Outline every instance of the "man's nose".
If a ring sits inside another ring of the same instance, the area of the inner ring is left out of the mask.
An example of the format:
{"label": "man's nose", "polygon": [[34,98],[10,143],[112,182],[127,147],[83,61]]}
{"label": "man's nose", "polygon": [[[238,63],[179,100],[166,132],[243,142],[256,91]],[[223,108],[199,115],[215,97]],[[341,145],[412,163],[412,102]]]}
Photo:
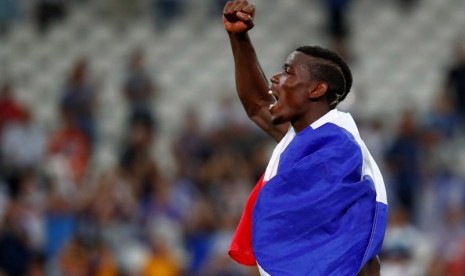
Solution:
{"label": "man's nose", "polygon": [[273,75],[270,79],[271,83],[276,84],[278,83],[279,75],[280,74],[277,74]]}

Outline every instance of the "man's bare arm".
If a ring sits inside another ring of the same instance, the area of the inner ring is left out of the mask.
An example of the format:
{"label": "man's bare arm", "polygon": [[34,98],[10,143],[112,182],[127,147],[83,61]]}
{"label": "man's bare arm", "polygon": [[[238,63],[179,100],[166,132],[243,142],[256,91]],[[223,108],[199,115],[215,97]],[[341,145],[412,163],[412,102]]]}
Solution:
{"label": "man's bare arm", "polygon": [[378,256],[376,256],[369,261],[368,261],[362,269],[357,275],[358,276],[379,276],[380,274],[380,261]]}
{"label": "man's bare arm", "polygon": [[223,13],[223,22],[229,37],[233,54],[235,66],[236,90],[243,106],[249,118],[253,121],[263,130],[277,141],[280,141],[285,134],[288,128],[288,124],[278,125],[271,124],[271,116],[269,112],[269,106],[272,102],[272,97],[268,94],[269,88],[267,79],[260,65],[250,38],[248,32],[253,26],[253,21],[256,8],[247,1],[237,1],[229,1],[225,6]]}

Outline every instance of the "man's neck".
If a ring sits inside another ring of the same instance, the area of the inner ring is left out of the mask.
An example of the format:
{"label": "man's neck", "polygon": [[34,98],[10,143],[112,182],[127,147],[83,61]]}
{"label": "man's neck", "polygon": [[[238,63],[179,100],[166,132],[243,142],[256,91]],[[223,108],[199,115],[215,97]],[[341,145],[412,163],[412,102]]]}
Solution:
{"label": "man's neck", "polygon": [[309,126],[318,120],[332,110],[327,106],[316,106],[311,109],[311,112],[309,112],[301,119],[295,121],[291,123],[296,133],[297,133]]}

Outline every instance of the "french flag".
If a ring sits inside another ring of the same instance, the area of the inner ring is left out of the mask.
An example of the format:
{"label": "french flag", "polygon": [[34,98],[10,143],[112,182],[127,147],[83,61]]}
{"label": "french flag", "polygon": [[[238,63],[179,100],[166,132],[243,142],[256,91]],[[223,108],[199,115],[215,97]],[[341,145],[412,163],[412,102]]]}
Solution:
{"label": "french flag", "polygon": [[334,109],[297,134],[291,128],[275,149],[264,174],[251,193],[245,206],[243,214],[230,246],[229,255],[238,262],[245,265],[258,265],[261,275],[356,275],[364,265],[380,251],[386,227],[388,206],[383,179],[379,169],[360,136],[351,114],[340,112]]}

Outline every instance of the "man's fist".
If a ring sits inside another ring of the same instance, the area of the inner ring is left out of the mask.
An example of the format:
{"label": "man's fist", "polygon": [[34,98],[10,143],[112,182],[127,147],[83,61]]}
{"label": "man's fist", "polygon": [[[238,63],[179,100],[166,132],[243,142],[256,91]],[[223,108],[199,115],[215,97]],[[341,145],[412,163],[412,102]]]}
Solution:
{"label": "man's fist", "polygon": [[236,0],[232,1],[228,1],[225,6],[223,12],[223,23],[226,31],[233,33],[240,33],[245,32],[253,28],[254,24],[255,6],[251,4],[246,0]]}

